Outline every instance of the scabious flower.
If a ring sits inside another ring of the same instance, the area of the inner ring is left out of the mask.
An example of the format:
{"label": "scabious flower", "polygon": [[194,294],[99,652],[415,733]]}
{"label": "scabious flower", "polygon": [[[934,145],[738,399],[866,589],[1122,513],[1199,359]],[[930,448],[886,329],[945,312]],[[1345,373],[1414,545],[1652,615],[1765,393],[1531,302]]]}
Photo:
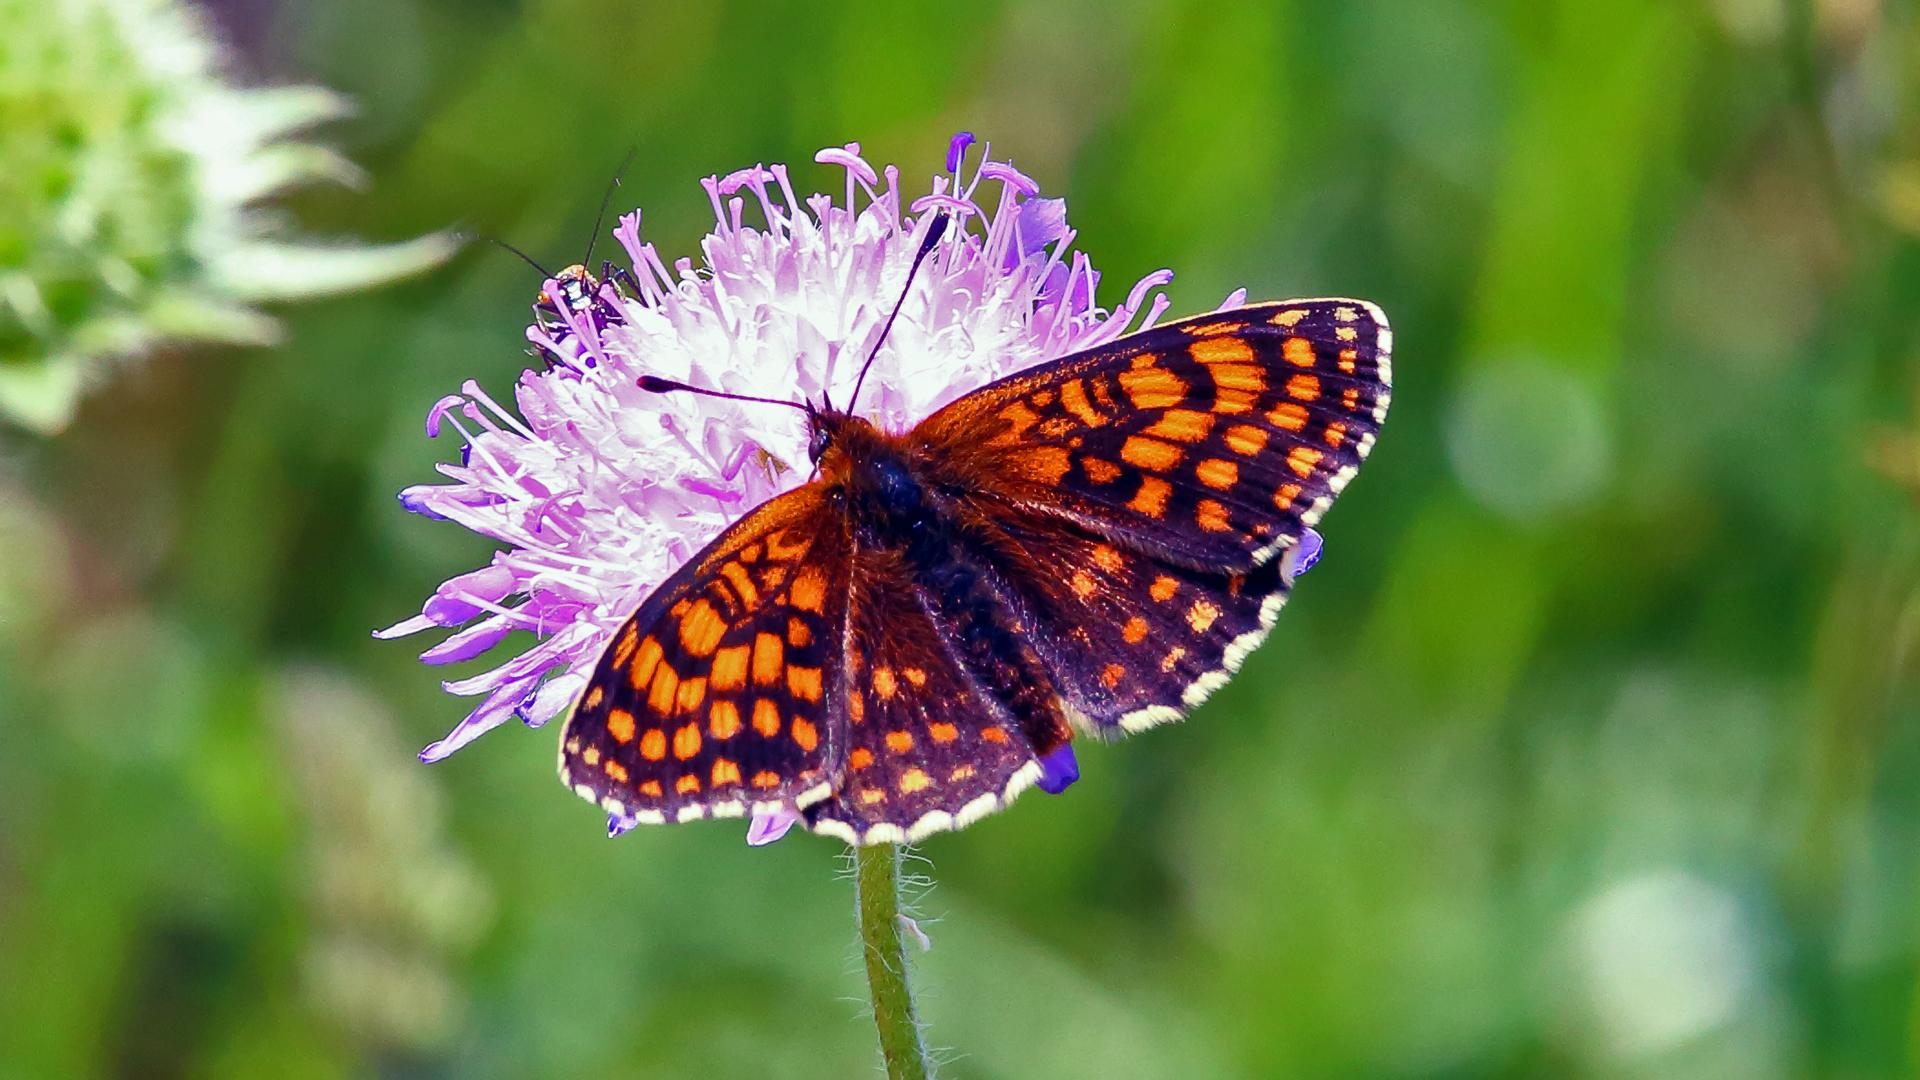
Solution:
{"label": "scabious flower", "polygon": [[255,204],[296,184],[325,179],[357,183],[360,172],[337,153],[290,136],[346,112],[344,100],[315,86],[236,90],[218,78],[219,55],[190,6],[178,0],[0,0],[0,266],[0,417],[49,435],[66,426],[82,393],[112,369],[166,343],[266,344],[278,339],[279,323],[252,307],[259,302],[299,299],[372,285],[436,265],[455,249],[452,238],[443,234],[383,247],[286,243]]}
{"label": "scabious flower", "polygon": [[[936,213],[952,221],[936,255],[920,269],[856,408],[885,428],[903,431],[954,399],[1012,372],[1114,339],[1136,324],[1149,326],[1165,311],[1166,270],[1143,277],[1112,312],[1095,306],[1096,270],[1073,246],[1063,201],[1040,198],[1036,182],[988,153],[970,173],[964,166],[970,135],[962,135],[927,193],[904,204],[897,169],[875,172],[853,144],[821,151],[814,160],[845,169],[845,196],[796,196],[784,166],[756,166],[704,181],[717,223],[702,243],[703,266],[682,258],[669,267],[640,235],[640,213],[623,216],[614,232],[632,263],[603,282],[574,268],[545,283],[527,337],[547,367],[522,374],[511,410],[470,381],[431,408],[426,433],[451,425],[465,441],[460,464],[439,466],[452,484],[410,487],[400,495],[408,510],[453,521],[508,545],[488,565],[449,580],[412,617],[376,635],[394,637],[441,627],[455,631],[420,655],[430,665],[478,658],[519,628],[539,635],[536,644],[483,673],[443,684],[450,693],[482,697],[478,707],[420,757],[438,761],[513,716],[537,727],[569,708],[617,627],[655,587],[748,509],[808,480],[808,426],[797,410],[699,395],[648,393],[636,385],[643,374],[733,393],[844,403],[907,279],[910,264]],[[1078,774],[1070,750],[1048,764],[1044,787],[1063,790]],[[752,826],[756,844],[776,839],[794,819],[776,814]]]}

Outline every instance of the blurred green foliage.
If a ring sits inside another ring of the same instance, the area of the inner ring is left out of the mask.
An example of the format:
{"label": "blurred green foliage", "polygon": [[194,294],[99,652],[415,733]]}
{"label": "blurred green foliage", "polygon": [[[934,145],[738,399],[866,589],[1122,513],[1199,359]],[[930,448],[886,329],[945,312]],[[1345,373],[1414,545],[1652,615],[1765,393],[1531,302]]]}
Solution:
{"label": "blurred green foliage", "polygon": [[[399,239],[458,223],[562,264],[583,252],[604,186],[630,145],[640,149],[619,193],[666,255],[692,254],[710,215],[696,178],[758,161],[792,162],[805,190],[838,175],[809,163],[817,147],[853,140],[913,178],[937,170],[950,132],[971,128],[1068,202],[1112,302],[1142,272],[1173,266],[1174,315],[1205,309],[1242,284],[1256,297],[1345,293],[1380,301],[1397,330],[1396,407],[1370,465],[1325,525],[1329,552],[1244,673],[1187,724],[1082,754],[1083,782],[931,843],[923,1008],[954,1077],[1877,1078],[1920,1074],[1920,434],[1920,32],[1909,6],[1865,0],[1122,0],[912,5],[592,0],[222,0],[215,13],[252,80],[328,84],[360,106],[333,134],[374,177],[368,192],[305,192],[292,210],[311,229]],[[427,406],[471,376],[498,395],[525,363],[519,333],[538,282],[520,262],[480,246],[425,281],[288,312],[285,348],[167,353],[88,403],[64,436],[0,441],[0,1077],[844,1077],[874,1073],[839,846],[804,835],[748,851],[735,824],[645,829],[608,843],[597,813],[554,783],[552,733],[506,728],[431,769],[409,756],[464,713],[402,644],[368,639],[487,549],[456,527],[403,514],[393,496],[453,451],[421,435]]]}

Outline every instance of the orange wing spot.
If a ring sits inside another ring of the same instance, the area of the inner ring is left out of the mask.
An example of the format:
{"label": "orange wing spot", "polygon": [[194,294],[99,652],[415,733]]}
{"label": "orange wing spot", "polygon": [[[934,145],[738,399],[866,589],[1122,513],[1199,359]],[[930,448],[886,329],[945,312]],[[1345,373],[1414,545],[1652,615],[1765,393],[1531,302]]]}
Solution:
{"label": "orange wing spot", "polygon": [[1321,451],[1306,447],[1296,447],[1289,451],[1287,462],[1288,466],[1297,474],[1303,477],[1310,476],[1316,464],[1321,460],[1324,455]]}
{"label": "orange wing spot", "polygon": [[1123,444],[1119,455],[1129,464],[1156,472],[1166,472],[1177,466],[1184,455],[1184,451],[1174,444],[1138,436],[1129,436]]}
{"label": "orange wing spot", "polygon": [[822,695],[822,669],[817,667],[804,667],[789,665],[786,670],[789,691],[794,697],[811,703],[819,701]]}
{"label": "orange wing spot", "polygon": [[770,591],[776,590],[785,579],[787,572],[787,567],[783,565],[771,565],[762,570],[762,586]]}
{"label": "orange wing spot", "polygon": [[701,784],[699,777],[693,774],[685,774],[675,782],[675,791],[680,794],[690,794],[700,792]]}
{"label": "orange wing spot", "polygon": [[725,783],[740,783],[742,779],[739,767],[736,763],[724,758],[719,758],[714,761],[711,777],[711,784],[716,788]]}
{"label": "orange wing spot", "polygon": [[627,744],[633,740],[635,732],[635,719],[629,711],[614,708],[609,714],[607,721],[607,730],[618,743]]}
{"label": "orange wing spot", "polygon": [[1211,369],[1216,388],[1221,391],[1233,391],[1259,393],[1267,389],[1264,373],[1257,367],[1246,365],[1221,365]]}
{"label": "orange wing spot", "polygon": [[988,727],[981,732],[981,736],[984,740],[996,743],[1005,744],[1009,742],[1009,737],[1004,729],[997,727]]}
{"label": "orange wing spot", "polygon": [[1356,411],[1358,406],[1358,401],[1360,392],[1358,388],[1350,388],[1343,391],[1343,406],[1348,411]]}
{"label": "orange wing spot", "polygon": [[1185,647],[1175,647],[1168,652],[1161,662],[1160,666],[1163,673],[1171,673],[1179,664],[1186,654]]}
{"label": "orange wing spot", "polygon": [[975,770],[973,766],[969,765],[962,765],[955,768],[950,775],[951,781],[960,781],[969,779],[975,775]]}
{"label": "orange wing spot", "polygon": [[[1204,338],[1237,333],[1245,329],[1247,324],[1243,321],[1230,320],[1202,324],[1186,327],[1186,332],[1192,336]],[[1201,345],[1215,344],[1214,342],[1195,342],[1193,348],[1197,350]],[[1235,339],[1227,339],[1230,343]]]}
{"label": "orange wing spot", "polygon": [[850,719],[855,723],[860,723],[864,721],[864,699],[857,689],[848,691],[847,703]]}
{"label": "orange wing spot", "polygon": [[1278,314],[1269,320],[1271,324],[1289,328],[1295,325],[1308,314],[1304,309],[1289,309]]}
{"label": "orange wing spot", "polygon": [[1021,455],[1018,465],[1019,469],[1030,478],[1042,484],[1051,485],[1057,484],[1072,469],[1072,455],[1065,447],[1043,446],[1030,449]]}
{"label": "orange wing spot", "polygon": [[619,783],[628,783],[630,776],[628,770],[618,762],[609,759],[604,764],[603,768],[608,777]]}
{"label": "orange wing spot", "polygon": [[1129,619],[1122,631],[1123,639],[1129,644],[1136,644],[1143,640],[1148,632],[1148,626],[1143,618],[1136,616]]}
{"label": "orange wing spot", "polygon": [[1217,459],[1209,459],[1199,463],[1196,467],[1196,476],[1203,484],[1216,490],[1225,490],[1231,488],[1238,480],[1238,465],[1234,462]]}
{"label": "orange wing spot", "polygon": [[1238,425],[1226,430],[1225,440],[1229,448],[1237,453],[1248,456],[1256,454],[1264,449],[1269,437],[1265,429],[1244,425]]}
{"label": "orange wing spot", "polygon": [[1074,419],[1067,417],[1056,416],[1048,419],[1040,424],[1038,429],[1041,435],[1050,438],[1057,438],[1079,429],[1081,425]]}
{"label": "orange wing spot", "polygon": [[905,753],[912,749],[913,741],[911,734],[905,731],[896,731],[888,733],[885,737],[885,742],[889,750],[895,753]]}
{"label": "orange wing spot", "polygon": [[764,789],[776,787],[781,783],[778,774],[771,771],[763,770],[754,774],[751,781],[754,787]]}
{"label": "orange wing spot", "polygon": [[1092,576],[1082,569],[1075,569],[1071,579],[1071,586],[1074,592],[1082,598],[1091,597],[1098,589],[1098,585]]}
{"label": "orange wing spot", "polygon": [[1287,338],[1282,350],[1284,359],[1299,367],[1312,367],[1316,362],[1316,357],[1310,341],[1303,337],[1296,336]]}
{"label": "orange wing spot", "polygon": [[1239,597],[1245,582],[1245,575],[1233,575],[1229,577],[1229,585],[1228,589],[1230,597]]}
{"label": "orange wing spot", "polygon": [[927,675],[924,669],[912,667],[901,668],[901,674],[916,688],[923,688],[927,681]]}
{"label": "orange wing spot", "polygon": [[857,770],[866,768],[872,765],[874,757],[871,751],[862,747],[853,750],[849,756],[849,763],[852,768]]}
{"label": "orange wing spot", "polygon": [[999,410],[998,416],[1008,423],[1009,429],[997,434],[992,441],[996,443],[1007,443],[1020,441],[1028,430],[1040,421],[1040,416],[1023,402],[1015,402]]}
{"label": "orange wing spot", "polygon": [[752,724],[755,730],[765,738],[773,738],[780,732],[781,718],[776,704],[771,700],[762,698],[756,701],[752,717]]}
{"label": "orange wing spot", "polygon": [[683,598],[674,604],[670,610],[670,614],[673,618],[678,619],[684,617],[691,607],[691,600]]}
{"label": "orange wing spot", "polygon": [[753,682],[760,686],[771,686],[778,682],[784,663],[784,648],[781,638],[773,634],[761,632],[756,637],[753,649],[752,662]]}
{"label": "orange wing spot", "polygon": [[1358,335],[1357,330],[1352,327],[1346,326],[1342,326],[1335,329],[1335,335],[1338,340],[1351,342],[1357,340]]}
{"label": "orange wing spot", "polygon": [[1151,477],[1145,477],[1134,497],[1128,504],[1129,508],[1153,518],[1158,519],[1164,515],[1168,498],[1171,492],[1171,486],[1166,481]]}
{"label": "orange wing spot", "polygon": [[929,724],[928,729],[930,735],[935,742],[942,744],[951,742],[956,740],[958,736],[957,726],[949,723],[937,722]]}
{"label": "orange wing spot", "polygon": [[1095,546],[1092,550],[1091,556],[1095,564],[1104,571],[1110,574],[1118,574],[1124,567],[1125,563],[1124,559],[1118,551],[1109,545],[1103,544]]}
{"label": "orange wing spot", "polygon": [[910,769],[899,779],[898,784],[900,791],[904,794],[911,794],[924,789],[932,785],[933,781],[922,769]]}
{"label": "orange wing spot", "polygon": [[1309,415],[1304,407],[1291,402],[1282,402],[1267,414],[1268,421],[1285,430],[1295,432],[1301,431],[1307,423]]}
{"label": "orange wing spot", "polygon": [[628,671],[630,684],[635,691],[644,691],[652,680],[655,669],[663,656],[663,649],[651,635],[642,640],[632,666]]}
{"label": "orange wing spot", "polygon": [[810,753],[816,748],[818,740],[817,732],[813,724],[802,718],[796,717],[793,722],[792,729],[792,736],[795,742],[805,751]]}
{"label": "orange wing spot", "polygon": [[[1102,409],[1112,411],[1118,410],[1119,407],[1114,398],[1107,378],[1103,376],[1096,376],[1089,381],[1095,404]],[[1157,357],[1149,355],[1144,357],[1135,357],[1132,362],[1135,368],[1151,366]]]}
{"label": "orange wing spot", "polygon": [[887,793],[883,790],[870,788],[861,790],[858,795],[863,805],[873,805],[885,800]]}
{"label": "orange wing spot", "polygon": [[569,750],[580,754],[581,759],[590,767],[599,764],[602,756],[597,747],[587,747],[584,751],[580,751],[577,740],[569,744]]}
{"label": "orange wing spot", "polygon": [[715,654],[710,673],[713,689],[718,692],[728,692],[744,686],[751,652],[751,646],[741,645],[719,650]]}
{"label": "orange wing spot", "polygon": [[1044,408],[1051,405],[1054,397],[1054,391],[1048,388],[1044,388],[1035,392],[1030,399],[1035,407]]}
{"label": "orange wing spot", "polygon": [[1350,322],[1354,321],[1359,317],[1355,308],[1343,306],[1336,309],[1335,316],[1338,321],[1345,322]]}
{"label": "orange wing spot", "polygon": [[738,708],[731,700],[716,700],[709,711],[709,731],[714,738],[723,740],[732,738],[741,728],[741,720]]}
{"label": "orange wing spot", "polygon": [[612,667],[617,670],[625,665],[637,646],[638,640],[637,626],[630,621],[625,627],[614,652]]}
{"label": "orange wing spot", "polygon": [[1301,373],[1290,378],[1286,385],[1286,391],[1290,397],[1303,401],[1316,401],[1320,395],[1320,382],[1316,376]]}
{"label": "orange wing spot", "polygon": [[663,793],[662,786],[658,780],[649,780],[640,784],[638,788],[639,792],[645,795],[657,798],[662,797]]}
{"label": "orange wing spot", "polygon": [[1205,633],[1221,613],[1221,609],[1207,600],[1197,600],[1190,608],[1187,617],[1189,624],[1196,633]]}
{"label": "orange wing spot", "polygon": [[699,753],[703,741],[698,725],[690,723],[683,726],[676,731],[673,738],[673,750],[676,757],[682,760],[690,759]]}
{"label": "orange wing spot", "polygon": [[653,713],[663,718],[673,715],[672,711],[678,690],[679,676],[671,665],[661,664],[657,669],[649,691],[648,705]]}
{"label": "orange wing spot", "polygon": [[1199,501],[1196,508],[1196,522],[1203,531],[1212,532],[1229,531],[1231,527],[1229,514],[1225,506],[1215,500],[1208,499]]}
{"label": "orange wing spot", "polygon": [[1344,373],[1351,374],[1355,372],[1358,353],[1356,349],[1349,348],[1339,351],[1339,368]]}
{"label": "orange wing spot", "polygon": [[1123,470],[1116,464],[1095,458],[1083,457],[1080,462],[1082,468],[1092,482],[1099,484],[1110,483],[1121,475]]}
{"label": "orange wing spot", "polygon": [[1277,508],[1282,511],[1286,511],[1290,509],[1294,501],[1302,491],[1302,486],[1298,484],[1285,484],[1278,489],[1275,495],[1274,501]]}
{"label": "orange wing spot", "polygon": [[1252,411],[1258,396],[1256,392],[1226,388],[1218,388],[1211,407],[1216,413],[1227,414],[1240,414]]}
{"label": "orange wing spot", "polygon": [[756,543],[749,545],[738,552],[736,557],[741,562],[749,564],[757,563],[763,554],[761,545]]}
{"label": "orange wing spot", "polygon": [[1121,386],[1136,409],[1154,409],[1171,407],[1185,401],[1188,391],[1187,383],[1174,375],[1157,367],[1123,372],[1117,376]]}
{"label": "orange wing spot", "polygon": [[707,600],[703,599],[695,603],[679,625],[679,637],[681,645],[690,655],[703,658],[712,654],[728,626]]}
{"label": "orange wing spot", "polygon": [[1152,353],[1142,353],[1131,358],[1130,365],[1132,370],[1142,370],[1155,367],[1158,363],[1160,358],[1158,354]]}
{"label": "orange wing spot", "polygon": [[[1189,353],[1195,361],[1204,364],[1223,364],[1246,363],[1254,359],[1254,351],[1246,341],[1237,337],[1223,336],[1193,342],[1189,347]],[[1195,332],[1200,329],[1213,330],[1223,334],[1230,334],[1244,329],[1244,323],[1227,323],[1189,330]]]}
{"label": "orange wing spot", "polygon": [[650,729],[641,737],[640,746],[640,752],[645,759],[652,761],[660,761],[666,754],[666,740],[663,732],[659,729]]}
{"label": "orange wing spot", "polygon": [[582,707],[588,710],[596,709],[604,697],[604,692],[601,686],[595,685],[589,690],[584,699]]}
{"label": "orange wing spot", "polygon": [[797,617],[789,617],[787,640],[789,645],[798,648],[807,646],[812,642],[813,638],[811,629],[804,621]]}
{"label": "orange wing spot", "polygon": [[790,588],[789,599],[794,607],[819,614],[823,613],[826,593],[826,575],[822,568],[810,565],[801,569],[796,575]]}
{"label": "orange wing spot", "polygon": [[1061,386],[1060,398],[1062,407],[1089,427],[1099,427],[1108,422],[1108,417],[1096,410],[1088,398],[1083,380],[1075,379]]}
{"label": "orange wing spot", "polygon": [[678,713],[683,715],[695,711],[703,701],[706,692],[707,680],[703,677],[694,677],[682,681],[678,689],[676,704]]}
{"label": "orange wing spot", "polygon": [[1100,677],[1100,681],[1103,686],[1109,689],[1115,688],[1125,673],[1124,667],[1117,664],[1108,664],[1104,668]]}
{"label": "orange wing spot", "polygon": [[1150,595],[1155,601],[1164,602],[1174,596],[1177,590],[1177,580],[1171,577],[1162,575],[1156,578],[1150,588]]}
{"label": "orange wing spot", "polygon": [[1339,447],[1345,439],[1347,429],[1345,424],[1333,423],[1328,425],[1324,433],[1324,438],[1329,447]]}
{"label": "orange wing spot", "polygon": [[798,538],[789,544],[784,542],[792,530],[783,529],[768,535],[766,543],[769,557],[775,561],[790,562],[805,554],[811,545],[810,539],[804,534],[795,534]]}
{"label": "orange wing spot", "polygon": [[1145,435],[1187,443],[1196,443],[1207,436],[1213,423],[1213,415],[1209,413],[1183,409],[1170,409],[1163,413],[1158,420],[1144,431]]}
{"label": "orange wing spot", "polygon": [[872,683],[875,690],[884,700],[891,699],[897,691],[897,683],[894,673],[891,668],[885,667],[875,668],[872,677]]}

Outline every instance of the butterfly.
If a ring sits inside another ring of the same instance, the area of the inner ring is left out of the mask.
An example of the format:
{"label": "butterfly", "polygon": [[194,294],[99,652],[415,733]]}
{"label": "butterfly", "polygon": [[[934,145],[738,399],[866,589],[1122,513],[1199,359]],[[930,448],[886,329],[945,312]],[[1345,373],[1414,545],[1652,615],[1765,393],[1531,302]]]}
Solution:
{"label": "butterfly", "polygon": [[884,431],[853,413],[807,404],[815,478],[753,509],[662,583],[613,636],[561,734],[560,774],[577,793],[624,820],[659,824],[795,807],[808,828],[858,844],[910,841],[968,824],[1007,805],[1078,732],[1108,738],[1179,719],[1224,684],[1268,633],[1292,586],[1285,556],[1321,518],[1371,450],[1390,403],[1391,329],[1377,306],[1354,299],[1306,299],[1246,306],[1163,325],[1016,373],[957,399],[903,434]]}

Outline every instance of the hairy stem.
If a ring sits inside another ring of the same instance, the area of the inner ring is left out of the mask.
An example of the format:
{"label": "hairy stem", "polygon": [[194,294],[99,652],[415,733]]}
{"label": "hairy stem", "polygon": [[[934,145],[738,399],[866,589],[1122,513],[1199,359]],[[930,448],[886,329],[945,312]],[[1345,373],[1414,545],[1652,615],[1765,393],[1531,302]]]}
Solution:
{"label": "hairy stem", "polygon": [[876,844],[857,848],[857,904],[865,963],[881,1048],[890,1080],[925,1080],[932,1075],[912,999],[900,912],[901,848],[895,844]]}

